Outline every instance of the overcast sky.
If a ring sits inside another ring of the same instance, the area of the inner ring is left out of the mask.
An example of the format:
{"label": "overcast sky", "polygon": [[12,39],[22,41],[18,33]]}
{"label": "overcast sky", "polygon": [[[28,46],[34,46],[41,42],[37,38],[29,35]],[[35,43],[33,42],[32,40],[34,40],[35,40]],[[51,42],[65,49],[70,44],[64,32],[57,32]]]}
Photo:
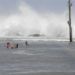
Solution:
{"label": "overcast sky", "polygon": [[[21,2],[25,2],[26,3],[36,11],[39,12],[56,12],[54,13],[58,12],[56,13],[64,12],[67,8],[67,1],[69,0],[0,0],[0,14],[4,14],[2,13],[6,14],[5,13],[9,14],[10,13],[14,13],[18,11],[18,9],[17,9],[19,5]],[[72,0],[73,4],[73,10],[75,5],[75,0]]]}

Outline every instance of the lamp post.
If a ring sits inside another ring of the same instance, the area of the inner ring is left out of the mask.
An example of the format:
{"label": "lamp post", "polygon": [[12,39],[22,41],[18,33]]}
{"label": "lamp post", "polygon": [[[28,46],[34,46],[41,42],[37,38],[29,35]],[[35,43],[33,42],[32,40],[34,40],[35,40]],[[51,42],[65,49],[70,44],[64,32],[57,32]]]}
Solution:
{"label": "lamp post", "polygon": [[72,5],[71,0],[68,0],[68,4],[69,12],[69,19],[68,23],[69,27],[69,39],[71,43],[73,41],[72,36],[72,31],[71,20],[71,7]]}

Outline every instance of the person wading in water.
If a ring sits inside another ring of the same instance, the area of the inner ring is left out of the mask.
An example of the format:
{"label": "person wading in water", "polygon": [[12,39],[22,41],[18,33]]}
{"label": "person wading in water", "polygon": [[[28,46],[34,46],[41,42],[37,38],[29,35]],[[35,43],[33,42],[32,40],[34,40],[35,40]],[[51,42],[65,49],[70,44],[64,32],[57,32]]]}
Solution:
{"label": "person wading in water", "polygon": [[28,41],[25,41],[26,48],[27,47],[29,46]]}

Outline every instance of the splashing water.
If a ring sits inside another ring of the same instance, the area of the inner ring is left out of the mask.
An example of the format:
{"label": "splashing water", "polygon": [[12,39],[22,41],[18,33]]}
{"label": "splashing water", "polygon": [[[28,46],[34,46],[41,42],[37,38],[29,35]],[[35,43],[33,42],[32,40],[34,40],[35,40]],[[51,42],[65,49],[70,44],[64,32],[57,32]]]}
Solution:
{"label": "splashing water", "polygon": [[[50,37],[51,38],[60,38],[58,37],[64,38],[68,38],[69,31],[67,22],[67,18],[65,14],[65,12],[61,14],[51,13],[44,13],[46,14],[42,13],[39,13],[34,10],[28,5],[26,3],[22,3],[18,6],[18,10],[16,14],[11,14],[7,16],[1,16],[0,19],[0,36],[27,36],[31,34],[43,34]],[[73,24],[73,36],[75,36],[74,31],[75,33],[75,25],[74,27],[75,22],[73,20],[72,26]]]}

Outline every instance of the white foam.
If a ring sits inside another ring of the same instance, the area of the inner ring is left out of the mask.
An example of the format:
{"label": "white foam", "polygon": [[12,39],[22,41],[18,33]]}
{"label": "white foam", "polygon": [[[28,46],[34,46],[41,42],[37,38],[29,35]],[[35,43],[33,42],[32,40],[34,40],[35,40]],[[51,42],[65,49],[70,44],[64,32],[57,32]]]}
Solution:
{"label": "white foam", "polygon": [[17,50],[19,51],[14,51],[11,53],[15,54],[24,55],[22,54],[27,55],[34,55],[34,54],[26,52],[22,50]]}
{"label": "white foam", "polygon": [[[69,30],[68,29],[67,19],[66,15],[66,11],[64,11],[64,12],[60,14],[54,13],[50,13],[44,14],[42,13],[40,14],[33,9],[26,3],[22,2],[17,8],[18,8],[17,14],[11,14],[7,16],[2,18],[1,16],[0,23],[0,35],[3,36],[23,36],[21,37],[29,35],[33,33],[36,33],[45,34],[45,35],[50,37],[51,38],[56,37],[54,38],[59,37],[64,37],[64,38],[68,37]],[[75,34],[75,25],[74,27],[75,23],[74,18],[73,19],[73,24],[72,22],[73,26],[73,35],[75,35],[74,32]]]}

